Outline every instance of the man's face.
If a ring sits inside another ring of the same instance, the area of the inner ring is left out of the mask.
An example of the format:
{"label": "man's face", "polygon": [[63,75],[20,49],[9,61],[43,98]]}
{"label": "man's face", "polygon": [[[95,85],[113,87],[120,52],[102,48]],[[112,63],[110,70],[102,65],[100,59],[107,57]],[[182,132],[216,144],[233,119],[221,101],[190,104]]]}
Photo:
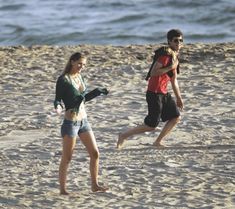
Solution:
{"label": "man's face", "polygon": [[182,36],[178,36],[180,37],[175,37],[171,40],[169,42],[169,46],[175,51],[179,51],[183,44],[183,40]]}

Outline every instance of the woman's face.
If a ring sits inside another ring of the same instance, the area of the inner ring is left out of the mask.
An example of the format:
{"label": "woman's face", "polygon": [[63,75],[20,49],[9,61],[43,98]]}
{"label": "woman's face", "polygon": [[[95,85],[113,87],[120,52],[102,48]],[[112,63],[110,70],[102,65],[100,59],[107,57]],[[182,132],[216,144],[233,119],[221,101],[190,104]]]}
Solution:
{"label": "woman's face", "polygon": [[85,59],[87,58],[80,58],[80,59],[76,61],[72,61],[72,70],[77,73],[79,73],[85,68],[87,60]]}

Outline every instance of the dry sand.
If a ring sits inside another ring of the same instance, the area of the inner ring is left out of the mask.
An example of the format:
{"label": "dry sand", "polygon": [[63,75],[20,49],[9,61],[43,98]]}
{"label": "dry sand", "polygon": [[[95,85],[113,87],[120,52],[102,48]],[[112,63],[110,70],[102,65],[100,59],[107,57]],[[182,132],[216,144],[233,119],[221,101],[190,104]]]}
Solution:
{"label": "dry sand", "polygon": [[[188,44],[182,49],[181,58],[181,73],[178,78],[185,106],[182,116],[182,121],[164,141],[166,148],[162,150],[157,150],[151,146],[159,132],[137,135],[126,142],[123,150],[115,149],[118,133],[124,129],[142,123],[146,113],[146,105],[145,98],[146,82],[144,78],[151,63],[152,52],[161,45],[135,45],[122,47],[116,46],[96,46],[88,45],[60,47],[56,46],[10,47],[0,47],[0,69],[1,77],[0,98],[0,208],[181,208],[235,208],[235,131],[234,127],[235,121],[235,43],[229,43],[220,44]],[[77,51],[85,52],[89,57],[87,69],[83,74],[90,89],[100,86],[104,86],[110,89],[110,94],[96,99],[86,104],[89,119],[95,133],[100,151],[100,181],[110,187],[109,193],[97,193],[90,192],[89,159],[83,145],[78,141],[69,172],[68,185],[71,196],[59,196],[58,191],[58,169],[61,153],[61,147],[60,126],[63,119],[53,113],[53,104],[56,79],[61,73],[70,55]]]}

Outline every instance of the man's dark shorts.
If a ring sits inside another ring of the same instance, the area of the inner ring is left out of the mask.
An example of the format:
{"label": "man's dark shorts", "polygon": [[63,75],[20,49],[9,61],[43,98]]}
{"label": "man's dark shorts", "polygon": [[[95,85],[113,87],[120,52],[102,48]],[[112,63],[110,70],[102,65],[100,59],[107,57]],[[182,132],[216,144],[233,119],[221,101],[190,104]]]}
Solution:
{"label": "man's dark shorts", "polygon": [[148,114],[146,117],[144,121],[145,124],[151,127],[157,127],[160,121],[161,118],[163,122],[164,122],[177,117],[180,116],[180,113],[175,101],[174,100],[171,96],[170,93],[164,94],[147,91],[146,95],[146,99],[148,106]]}

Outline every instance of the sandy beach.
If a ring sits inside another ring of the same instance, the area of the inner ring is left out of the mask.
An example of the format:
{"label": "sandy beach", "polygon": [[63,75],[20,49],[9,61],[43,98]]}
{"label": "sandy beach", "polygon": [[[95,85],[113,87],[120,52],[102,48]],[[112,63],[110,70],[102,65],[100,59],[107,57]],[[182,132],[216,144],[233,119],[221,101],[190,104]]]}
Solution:
{"label": "sandy beach", "polygon": [[[118,132],[142,123],[147,111],[145,99],[146,83],[144,79],[150,65],[153,51],[162,45],[99,46],[93,45],[65,46],[0,47],[0,71],[1,75],[0,88],[0,191],[0,208],[98,208],[203,208],[230,209],[235,208],[235,76],[235,43],[201,44],[185,44],[181,54],[181,72],[178,78],[185,107],[182,113],[182,120],[167,138],[163,142],[166,148],[161,150],[154,148],[152,144],[158,135],[159,131],[135,136],[124,143],[123,149],[117,151],[116,146]],[[107,87],[111,92],[106,96],[101,96],[86,104],[88,117],[96,137],[100,152],[100,182],[110,187],[109,191],[105,193],[92,193],[90,189],[89,158],[85,149],[79,140],[74,153],[69,172],[68,181],[68,189],[72,194],[68,196],[60,196],[58,188],[58,170],[61,153],[61,143],[60,128],[63,116],[57,116],[53,110],[53,104],[56,79],[61,74],[70,55],[77,51],[86,53],[88,57],[87,69],[83,73],[89,89],[97,87]],[[160,128],[164,125],[160,123]]]}

